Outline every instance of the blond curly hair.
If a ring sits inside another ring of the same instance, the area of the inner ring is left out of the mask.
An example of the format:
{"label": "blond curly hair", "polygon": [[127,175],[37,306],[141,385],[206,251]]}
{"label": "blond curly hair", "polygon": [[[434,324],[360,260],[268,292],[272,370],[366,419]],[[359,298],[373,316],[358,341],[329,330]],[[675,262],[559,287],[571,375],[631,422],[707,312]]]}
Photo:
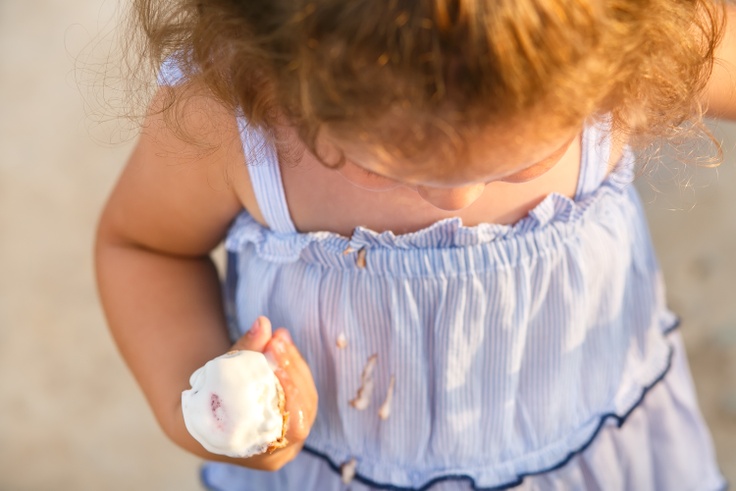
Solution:
{"label": "blond curly hair", "polygon": [[[345,138],[357,139],[408,159],[422,158],[430,148],[461,146],[469,132],[498,122],[543,113],[547,127],[562,127],[606,116],[633,146],[644,146],[656,138],[676,135],[685,122],[698,127],[702,118],[701,93],[711,72],[715,49],[724,31],[724,5],[709,0],[389,0],[377,3],[373,0],[134,0],[136,23],[144,34],[144,57],[155,70],[167,59],[174,59],[187,78],[197,82],[228,108],[242,112],[251,124],[269,129],[283,116],[297,129],[303,142],[314,151],[319,132],[326,129]],[[170,100],[163,110],[173,108],[178,101]]]}

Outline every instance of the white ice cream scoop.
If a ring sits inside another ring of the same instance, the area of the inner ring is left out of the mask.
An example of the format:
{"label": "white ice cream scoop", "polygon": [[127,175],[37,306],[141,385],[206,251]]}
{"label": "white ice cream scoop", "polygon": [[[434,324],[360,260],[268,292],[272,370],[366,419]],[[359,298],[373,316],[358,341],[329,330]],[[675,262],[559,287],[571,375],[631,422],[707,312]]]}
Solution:
{"label": "white ice cream scoop", "polygon": [[195,371],[190,378],[191,389],[182,392],[182,409],[186,427],[190,434],[201,443],[204,448],[213,453],[233,457],[248,457],[286,446],[285,434],[288,418],[284,408],[285,401],[282,387],[262,353],[244,350],[230,352],[207,362],[204,366]]}

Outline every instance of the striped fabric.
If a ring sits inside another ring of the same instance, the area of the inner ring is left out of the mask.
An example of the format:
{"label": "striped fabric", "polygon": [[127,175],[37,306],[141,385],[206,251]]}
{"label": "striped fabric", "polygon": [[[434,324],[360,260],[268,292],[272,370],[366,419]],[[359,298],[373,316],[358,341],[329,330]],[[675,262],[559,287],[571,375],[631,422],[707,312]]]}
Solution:
{"label": "striped fabric", "polygon": [[281,182],[280,170],[278,165],[274,165],[277,161],[277,155],[273,146],[268,144],[260,132],[252,131],[243,117],[238,117],[238,126],[242,137],[246,163],[250,163],[248,169],[255,196],[259,203],[269,203],[261,211],[271,231],[276,233],[291,234],[296,233],[296,229],[290,218],[283,186],[275,184]]}
{"label": "striped fabric", "polygon": [[[580,177],[574,201],[553,193],[515,225],[464,227],[458,219],[444,220],[416,233],[398,236],[357,228],[349,239],[329,232],[299,234],[290,219],[274,149],[240,117],[239,126],[257,200],[269,227],[264,229],[245,212],[235,221],[227,238],[228,260],[226,307],[233,337],[239,336],[261,313],[270,317],[275,325],[288,327],[313,372],[320,396],[319,414],[305,450],[279,472],[269,473],[218,463],[204,465],[201,479],[208,489],[223,491],[366,491],[370,489],[493,490],[724,490],[725,483],[717,468],[710,438],[700,415],[675,319],[665,307],[661,281],[637,196],[630,185],[633,156],[625,154],[616,171],[606,177],[610,143],[606,127],[587,127],[583,136]],[[364,410],[352,407],[367,360],[375,355],[375,389]],[[173,56],[161,68],[159,84],[176,85],[185,78]],[[356,478],[346,487],[339,476],[342,464],[356,459]],[[393,378],[394,388],[390,415],[384,420],[379,415]]]}
{"label": "striped fabric", "polygon": [[[234,337],[245,331],[259,315],[267,315],[275,326],[287,326],[313,372],[320,398],[317,418],[304,453],[278,473],[265,473],[210,463],[203,474],[212,489],[342,490],[338,471],[342,464],[357,459],[355,489],[502,489],[536,482],[532,476],[579,476],[559,489],[586,489],[590,473],[630,483],[634,466],[614,462],[643,450],[631,447],[609,427],[622,423],[673,363],[673,349],[667,335],[677,321],[664,305],[664,292],[640,204],[631,185],[633,159],[628,153],[606,178],[609,142],[605,128],[589,126],[584,131],[580,179],[575,200],[553,193],[517,224],[464,227],[459,219],[446,219],[413,234],[397,235],[357,228],[350,239],[330,232],[298,233],[290,218],[276,158],[265,139],[241,120],[244,148],[258,203],[270,227],[264,228],[244,212],[233,225],[226,242],[229,259],[227,288]],[[629,439],[656,449],[671,434],[684,435],[687,452],[663,452],[681,460],[643,466],[640,478],[675,485],[664,489],[718,489],[724,484],[714,463],[710,441],[695,404],[686,366],[666,377],[670,382],[651,403],[662,416],[648,421],[650,436]],[[367,362],[375,356],[375,387],[363,410],[353,406]],[[385,420],[378,415],[394,380],[390,415]],[[668,391],[684,394],[690,403],[674,402]]]}

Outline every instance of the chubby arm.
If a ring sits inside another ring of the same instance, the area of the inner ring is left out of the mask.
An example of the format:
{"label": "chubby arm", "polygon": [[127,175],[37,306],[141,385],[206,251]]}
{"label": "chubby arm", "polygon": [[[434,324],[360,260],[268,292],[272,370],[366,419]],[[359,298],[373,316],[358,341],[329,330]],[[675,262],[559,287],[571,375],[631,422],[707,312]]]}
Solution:
{"label": "chubby arm", "polygon": [[728,4],[726,8],[726,22],[723,38],[715,53],[715,61],[712,74],[705,91],[706,117],[736,120],[736,5]]}
{"label": "chubby arm", "polygon": [[[295,456],[308,429],[302,434],[295,429],[286,434],[295,444],[273,454],[246,459],[230,459],[209,454],[186,432],[180,406],[180,393],[189,387],[188,380],[192,372],[209,360],[230,350],[232,345],[227,335],[218,275],[209,253],[223,238],[230,223],[243,207],[229,180],[248,176],[237,169],[244,167],[234,119],[214,103],[203,98],[187,103],[183,124],[201,134],[218,135],[214,150],[207,152],[183,141],[170,131],[160,116],[149,117],[139,141],[104,209],[98,227],[95,254],[98,289],[111,332],[120,351],[144,393],[162,429],[176,443],[185,449],[207,459],[226,461],[261,469],[277,469]],[[273,351],[274,358],[285,370],[276,370],[286,393],[288,410],[290,377],[308,385],[312,377],[299,373],[308,369],[287,336],[271,336],[270,329],[251,340],[243,338],[237,347]],[[310,427],[316,409],[316,392],[304,412],[311,416],[305,419]]]}

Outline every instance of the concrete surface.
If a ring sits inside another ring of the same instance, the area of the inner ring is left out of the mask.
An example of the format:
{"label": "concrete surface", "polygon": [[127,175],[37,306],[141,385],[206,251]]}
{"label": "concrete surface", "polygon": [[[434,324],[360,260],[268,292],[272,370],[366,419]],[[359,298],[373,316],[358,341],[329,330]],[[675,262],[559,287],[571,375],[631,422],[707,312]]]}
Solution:
{"label": "concrete surface", "polygon": [[[85,112],[73,70],[75,57],[98,31],[114,20],[114,3],[84,0],[0,1],[0,491],[87,490],[197,490],[197,461],[168,443],[161,434],[107,334],[94,290],[90,253],[94,223],[100,207],[130,149],[130,143],[111,147],[99,144],[90,135],[90,119]],[[669,289],[670,304],[682,316],[684,333],[703,411],[713,431],[722,468],[732,482],[736,476],[736,259],[735,126],[720,127],[728,159],[718,171],[695,169],[676,180],[667,166],[640,180]],[[99,139],[117,139],[107,129],[96,125],[91,133]]]}

